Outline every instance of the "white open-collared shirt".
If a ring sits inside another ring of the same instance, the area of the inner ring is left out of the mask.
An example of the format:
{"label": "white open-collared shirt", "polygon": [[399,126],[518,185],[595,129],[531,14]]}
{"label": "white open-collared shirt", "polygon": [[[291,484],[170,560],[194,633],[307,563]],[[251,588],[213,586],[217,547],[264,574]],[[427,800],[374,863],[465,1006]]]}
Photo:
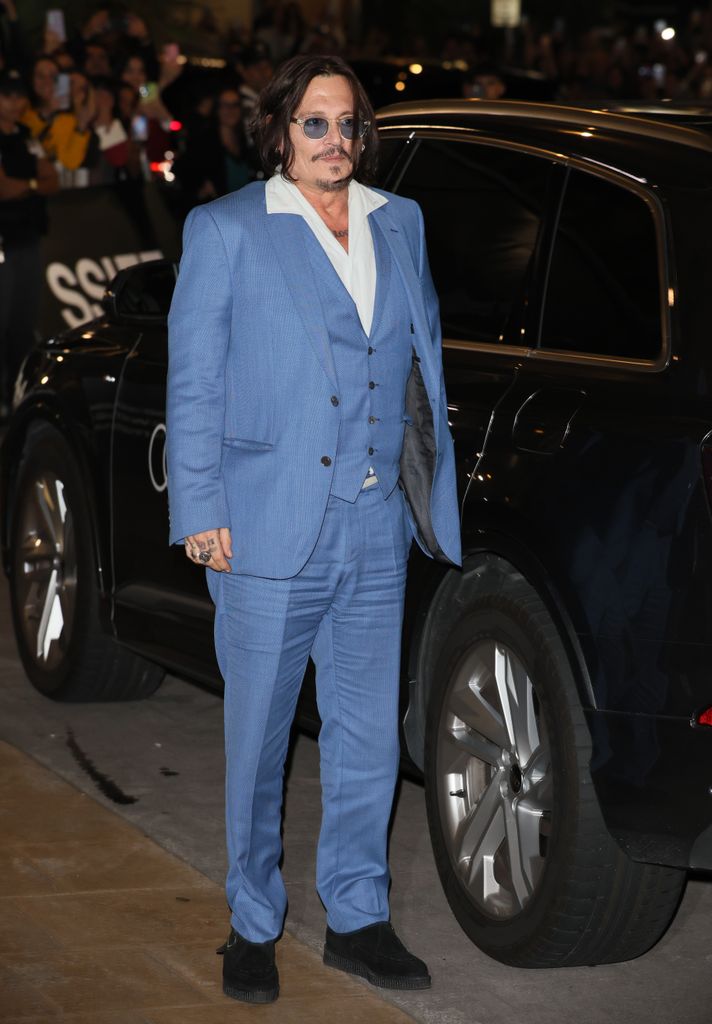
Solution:
{"label": "white open-collared shirt", "polygon": [[370,334],[374,309],[376,282],[376,264],[372,237],[367,218],[372,211],[385,204],[388,200],[374,191],[353,180],[348,184],[348,210],[349,248],[347,252],[295,184],[286,180],[278,170],[265,184],[267,214],[287,213],[302,215],[317,238],[342,282],[355,303],[360,320],[366,335]]}

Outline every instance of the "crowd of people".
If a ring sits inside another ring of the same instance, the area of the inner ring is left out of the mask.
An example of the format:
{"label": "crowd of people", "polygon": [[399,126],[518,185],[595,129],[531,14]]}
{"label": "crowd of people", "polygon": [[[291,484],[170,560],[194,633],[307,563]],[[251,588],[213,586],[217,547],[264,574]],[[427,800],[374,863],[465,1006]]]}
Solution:
{"label": "crowd of people", "polygon": [[101,184],[163,173],[185,193],[186,207],[230,191],[260,174],[248,126],[258,95],[280,61],[299,52],[326,52],[371,59],[395,55],[443,61],[462,72],[462,95],[500,97],[505,91],[498,79],[498,67],[505,65],[538,72],[551,82],[552,94],[562,100],[709,99],[712,95],[712,7],[693,11],[682,25],[615,23],[573,34],[560,19],[545,27],[525,18],[517,30],[504,31],[474,24],[459,27],[436,39],[412,26],[395,37],[377,26],[345,26],[324,14],[315,25],[308,23],[298,2],[265,2],[249,33],[236,31],[221,38],[223,70],[201,75],[173,41],[158,46],[144,18],[134,11],[105,6],[98,9],[82,24],[69,32],[60,11],[49,13],[42,38],[31,45],[13,0],[0,0],[0,66],[21,97],[19,120],[36,152],[55,164],[61,186]]}
{"label": "crowd of people", "polygon": [[[8,399],[9,382],[22,354],[31,345],[29,314],[35,301],[13,301],[21,281],[25,299],[39,279],[39,243],[46,226],[45,197],[62,188],[154,180],[169,181],[179,217],[191,207],[239,188],[262,174],[249,126],[259,95],[282,61],[298,53],[327,53],[370,62],[393,56],[449,67],[462,96],[495,98],[516,94],[505,68],[535,72],[550,85],[550,97],[565,101],[637,100],[650,103],[668,99],[701,102],[712,101],[712,0],[675,23],[623,21],[574,31],[559,18],[547,26],[525,18],[517,29],[503,30],[470,23],[439,34],[407,18],[391,32],[376,24],[341,24],[326,8],[314,25],[305,18],[301,3],[265,0],[253,24],[223,34],[212,24],[213,59],[200,59],[201,53],[184,54],[170,36],[157,40],[140,12],[115,5],[98,7],[80,26],[68,26],[60,8],[48,12],[41,38],[31,36],[13,0],[0,0],[0,417]],[[10,338],[17,352],[9,353]]]}

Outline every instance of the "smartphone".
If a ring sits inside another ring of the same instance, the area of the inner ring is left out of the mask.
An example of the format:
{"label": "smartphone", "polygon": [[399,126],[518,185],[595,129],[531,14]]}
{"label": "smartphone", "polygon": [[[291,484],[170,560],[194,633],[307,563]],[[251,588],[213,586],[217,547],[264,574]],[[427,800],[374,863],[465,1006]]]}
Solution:
{"label": "smartphone", "polygon": [[47,11],[46,16],[46,29],[52,32],[60,42],[65,42],[67,37],[64,13],[61,9],[52,9]]}
{"label": "smartphone", "polygon": [[63,110],[69,108],[71,103],[70,90],[71,83],[69,74],[65,73],[59,73],[55,84],[54,93],[58,108]]}
{"label": "smartphone", "polygon": [[146,142],[148,138],[148,120],[146,116],[140,114],[133,117],[131,124],[131,135],[133,140],[142,142]]}

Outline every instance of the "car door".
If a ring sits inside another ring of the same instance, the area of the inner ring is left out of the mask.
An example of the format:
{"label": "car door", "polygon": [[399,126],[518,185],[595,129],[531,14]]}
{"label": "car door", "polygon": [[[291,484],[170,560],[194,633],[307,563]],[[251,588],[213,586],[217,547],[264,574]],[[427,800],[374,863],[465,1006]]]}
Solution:
{"label": "car door", "polygon": [[699,445],[704,433],[676,394],[680,370],[671,351],[670,311],[676,299],[668,262],[664,210],[653,194],[636,183],[597,169],[573,166],[567,170],[542,292],[537,342],[503,404],[480,471],[506,483],[492,496],[478,481],[468,495],[467,521],[481,525],[483,521],[517,538],[520,548],[536,559],[561,594],[591,669],[591,699],[598,707],[620,712],[680,714],[682,689],[670,690],[666,667],[675,659],[660,642],[680,628],[674,613],[673,558],[681,550],[685,519],[699,492]]}
{"label": "car door", "polygon": [[141,308],[159,311],[138,319],[142,331],[126,362],[117,392],[112,437],[112,525],[114,584],[114,612],[117,635],[122,642],[176,670],[212,683],[220,683],[212,642],[213,610],[205,582],[205,573],[187,560],[182,546],[168,546],[168,512],[165,449],[165,403],[168,354],[166,316],[171,297],[164,281],[144,275],[140,290]]}

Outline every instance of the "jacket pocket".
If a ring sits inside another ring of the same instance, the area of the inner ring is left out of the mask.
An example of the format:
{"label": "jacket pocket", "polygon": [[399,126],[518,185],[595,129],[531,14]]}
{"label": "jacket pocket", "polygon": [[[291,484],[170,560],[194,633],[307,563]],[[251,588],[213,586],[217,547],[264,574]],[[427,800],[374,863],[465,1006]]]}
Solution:
{"label": "jacket pocket", "polygon": [[273,443],[258,440],[233,437],[223,437],[223,445],[232,448],[253,451],[271,451],[274,447]]}

